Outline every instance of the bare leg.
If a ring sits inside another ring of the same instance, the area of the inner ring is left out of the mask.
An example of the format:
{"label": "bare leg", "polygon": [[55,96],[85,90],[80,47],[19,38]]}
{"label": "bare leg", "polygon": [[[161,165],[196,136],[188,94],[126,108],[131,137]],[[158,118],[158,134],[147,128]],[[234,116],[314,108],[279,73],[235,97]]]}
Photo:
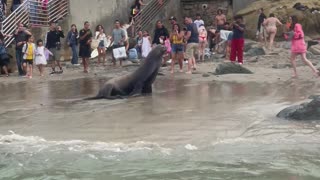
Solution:
{"label": "bare leg", "polygon": [[103,62],[102,61],[103,65],[105,65],[106,59],[106,49],[104,48],[102,48],[102,52]]}
{"label": "bare leg", "polygon": [[319,76],[319,70],[316,69],[312,63],[312,62],[307,59],[306,54],[307,53],[304,53],[300,56],[302,56],[302,59],[306,65],[308,65],[312,70],[315,76]]}
{"label": "bare leg", "polygon": [[29,64],[28,67],[29,65],[29,77],[31,80],[33,73],[32,75],[33,71],[33,65]]}
{"label": "bare leg", "polygon": [[169,72],[174,73],[174,69],[176,58],[177,58],[177,54],[173,53],[172,54],[171,67],[171,71]]}
{"label": "bare leg", "polygon": [[100,65],[101,56],[102,56],[101,52],[101,48],[97,48],[98,54],[98,65]]}
{"label": "bare leg", "polygon": [[22,67],[23,65],[23,70],[26,75],[28,76],[28,72],[27,65],[28,64],[24,63],[23,63]]}
{"label": "bare leg", "polygon": [[297,55],[293,53],[291,55],[291,62],[293,70],[293,76],[291,77],[295,78],[299,76],[297,74],[296,63],[296,57]]}
{"label": "bare leg", "polygon": [[184,59],[183,52],[180,52],[180,54],[179,52],[177,56],[178,58],[180,70],[180,72],[183,72],[183,61]]}
{"label": "bare leg", "polygon": [[272,50],[273,46],[274,40],[276,33],[272,33],[274,32],[270,33],[270,39],[269,50]]}
{"label": "bare leg", "polygon": [[7,66],[6,65],[2,67],[4,72],[5,72],[5,73],[8,78],[9,75]]}

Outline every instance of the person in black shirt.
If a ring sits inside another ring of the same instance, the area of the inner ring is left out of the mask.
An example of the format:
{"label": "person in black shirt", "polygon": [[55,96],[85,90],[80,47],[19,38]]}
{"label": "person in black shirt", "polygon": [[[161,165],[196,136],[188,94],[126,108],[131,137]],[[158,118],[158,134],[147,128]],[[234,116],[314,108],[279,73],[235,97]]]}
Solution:
{"label": "person in black shirt", "polygon": [[84,69],[84,73],[88,73],[88,67],[89,59],[91,56],[91,47],[92,37],[93,37],[92,33],[90,29],[90,25],[89,22],[86,21],[84,24],[84,28],[81,30],[80,31],[80,35],[79,33],[80,39],[80,43],[79,56],[82,57],[82,61]]}
{"label": "person in black shirt", "polygon": [[267,18],[265,14],[264,15],[264,10],[265,9],[261,8],[259,10],[259,15],[257,29],[257,34],[256,34],[259,41],[262,42],[262,40],[265,40],[266,43],[267,34],[266,36],[266,31],[263,24],[264,20]]}
{"label": "person in black shirt", "polygon": [[164,42],[168,37],[169,39],[169,34],[168,30],[164,27],[161,21],[159,19],[156,24],[156,28],[154,33],[154,37],[152,43],[152,44],[156,44],[156,45],[160,44],[164,44]]}
{"label": "person in black shirt", "polygon": [[50,56],[49,60],[53,61],[52,64],[52,72],[49,74],[53,74],[57,72],[55,70],[56,62],[61,71],[58,73],[63,73],[63,71],[62,67],[60,63],[61,53],[61,45],[60,38],[64,38],[65,37],[63,32],[60,26],[57,26],[56,28],[56,24],[53,22],[51,22],[50,25],[50,31],[47,33],[46,38],[46,46],[45,46],[48,50],[52,52],[53,56]]}
{"label": "person in black shirt", "polygon": [[23,58],[23,54],[22,49],[24,44],[26,43],[27,37],[32,35],[31,32],[30,32],[27,30],[26,29],[22,23],[17,23],[18,27],[13,36],[15,40],[16,46],[15,45],[16,55],[16,61],[19,74],[19,76],[24,76],[25,74],[22,68]]}

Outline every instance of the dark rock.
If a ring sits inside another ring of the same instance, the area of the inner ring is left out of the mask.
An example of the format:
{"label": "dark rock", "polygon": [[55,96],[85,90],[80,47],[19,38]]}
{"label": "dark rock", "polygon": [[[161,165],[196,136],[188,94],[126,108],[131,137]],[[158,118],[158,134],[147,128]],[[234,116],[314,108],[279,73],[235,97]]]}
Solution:
{"label": "dark rock", "polygon": [[255,47],[250,49],[244,54],[247,56],[257,56],[266,55],[266,53],[264,49],[260,47]]}
{"label": "dark rock", "polygon": [[252,42],[246,42],[244,46],[244,52],[245,52],[249,51],[252,47],[253,48],[254,45],[258,43]]}
{"label": "dark rock", "polygon": [[320,95],[313,95],[309,96],[309,99],[315,99],[320,98]]}
{"label": "dark rock", "polygon": [[233,63],[229,62],[231,63],[223,63],[219,64],[215,71],[215,75],[230,74],[253,74],[253,72],[242,66],[238,64]]}
{"label": "dark rock", "polygon": [[303,103],[303,104],[290,107],[287,108],[281,111],[277,116],[277,117],[282,118],[296,120],[320,120],[320,100],[319,96],[314,96],[312,101],[308,103]]}
{"label": "dark rock", "polygon": [[204,77],[210,77],[210,74],[205,73],[201,75]]}

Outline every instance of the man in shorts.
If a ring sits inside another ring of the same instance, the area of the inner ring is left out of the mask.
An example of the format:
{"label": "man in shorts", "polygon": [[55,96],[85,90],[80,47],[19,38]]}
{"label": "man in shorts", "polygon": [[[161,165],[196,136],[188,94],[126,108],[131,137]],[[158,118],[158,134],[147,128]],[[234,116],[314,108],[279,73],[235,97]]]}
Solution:
{"label": "man in shorts", "polygon": [[198,52],[199,42],[199,35],[197,26],[192,20],[190,17],[185,17],[186,31],[186,33],[185,38],[187,42],[186,51],[186,57],[188,60],[188,69],[187,73],[190,74],[192,74],[192,69],[195,70],[196,68],[195,53]]}
{"label": "man in shorts", "polygon": [[[112,32],[112,36],[111,45],[113,41],[113,45],[112,49],[120,48],[121,47],[125,46],[126,39],[126,37],[127,39],[125,30],[121,28],[121,25],[119,20],[116,20],[114,25],[115,27]],[[116,64],[116,60],[113,55],[113,61],[114,67]],[[120,59],[120,66],[122,66],[122,59]]]}
{"label": "man in shorts", "polygon": [[86,21],[84,24],[84,28],[82,30],[81,29],[79,34],[80,38],[79,56],[82,57],[82,61],[84,69],[84,73],[88,73],[89,59],[91,56],[91,47],[92,37],[93,37],[92,33],[90,29],[90,25],[89,22]]}
{"label": "man in shorts", "polygon": [[[50,30],[47,34],[45,39],[46,45],[45,47],[50,51],[51,51],[53,55],[52,56],[51,55],[49,59],[52,63],[52,72],[49,74],[62,73],[64,72],[60,63],[61,53],[61,43],[60,38],[64,38],[65,37],[63,32],[60,26],[56,26],[56,23],[52,22],[50,24]],[[61,71],[56,72],[55,70],[56,64],[57,64],[60,70]]]}

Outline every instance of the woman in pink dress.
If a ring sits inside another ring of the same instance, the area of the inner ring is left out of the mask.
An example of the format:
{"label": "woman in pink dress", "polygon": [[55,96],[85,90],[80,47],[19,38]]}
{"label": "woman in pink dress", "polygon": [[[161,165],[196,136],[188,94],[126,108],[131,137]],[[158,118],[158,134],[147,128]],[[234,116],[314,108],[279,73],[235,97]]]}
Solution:
{"label": "woman in pink dress", "polygon": [[319,77],[319,70],[316,69],[311,62],[307,59],[306,54],[307,50],[304,38],[304,33],[301,24],[298,23],[298,20],[296,16],[292,16],[291,19],[292,17],[291,31],[293,31],[292,36],[292,38],[291,43],[292,41],[291,50],[291,62],[293,69],[294,73],[293,76],[295,79],[298,75],[297,76],[296,61],[296,57],[299,55],[301,55],[303,62],[311,68],[315,76]]}

